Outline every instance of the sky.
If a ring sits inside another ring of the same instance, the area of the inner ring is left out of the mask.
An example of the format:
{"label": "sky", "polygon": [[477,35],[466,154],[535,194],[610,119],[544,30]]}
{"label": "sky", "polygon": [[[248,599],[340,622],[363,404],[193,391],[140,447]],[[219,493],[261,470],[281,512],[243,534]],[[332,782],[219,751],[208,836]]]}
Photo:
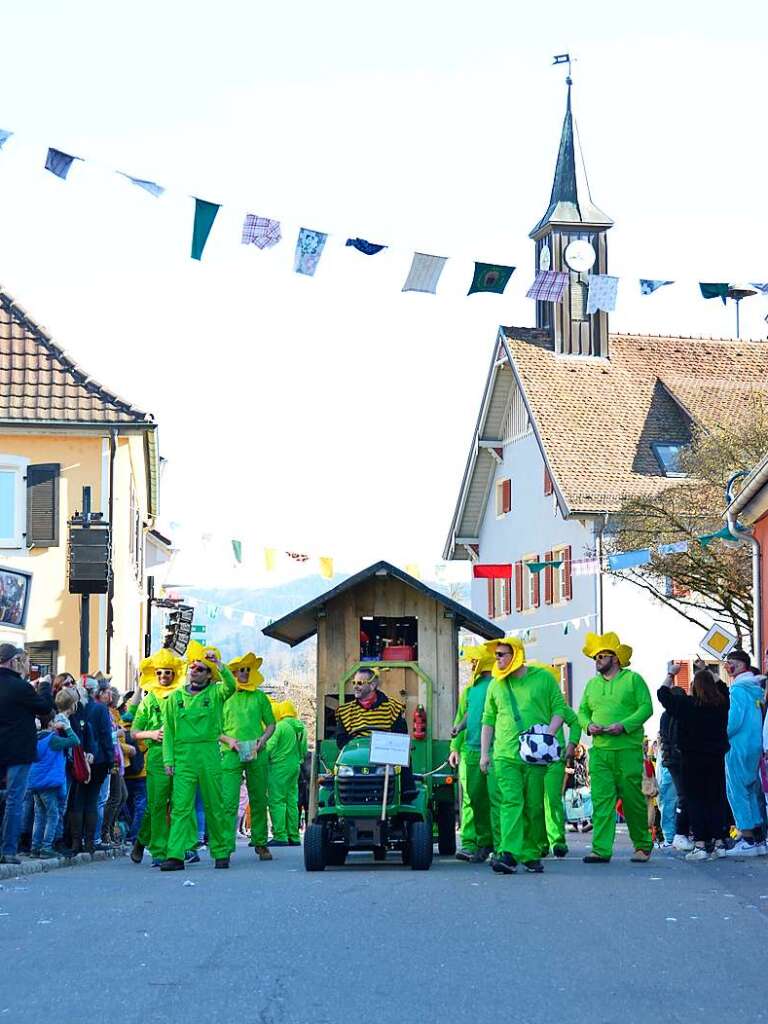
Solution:
{"label": "sky", "polygon": [[[609,271],[622,277],[612,331],[731,337],[735,311],[699,297],[697,281],[768,281],[763,192],[766,161],[764,56],[768,15],[765,2],[669,2],[521,5],[495,0],[477,6],[443,0],[269,4],[254,1],[105,3],[4,0],[1,14],[0,127],[16,133],[0,152],[0,284],[97,380],[157,418],[164,465],[160,523],[184,549],[186,584],[215,585],[232,580],[231,536],[244,543],[238,585],[263,585],[263,547],[332,556],[338,568],[351,572],[379,558],[421,566],[425,578],[441,555],[463,472],[498,324],[532,324],[533,246],[527,234],[547,207],[564,108],[564,71],[551,58],[566,51],[575,56],[573,99],[593,200],[616,221],[609,235]],[[450,257],[435,296],[401,292],[414,250]],[[330,233],[315,278],[292,272],[295,237],[300,225]],[[475,259],[517,266],[505,295],[467,295]],[[284,241],[267,252],[239,244],[246,211],[282,220]],[[201,263],[189,259],[194,195],[222,205]],[[768,299],[758,296],[742,303],[742,337],[766,338]],[[48,145],[82,157],[64,183],[42,169]],[[117,176],[115,169],[157,181],[169,190],[157,200]],[[370,259],[343,245],[351,235],[389,246]],[[674,279],[680,284],[641,299],[638,277]]]}

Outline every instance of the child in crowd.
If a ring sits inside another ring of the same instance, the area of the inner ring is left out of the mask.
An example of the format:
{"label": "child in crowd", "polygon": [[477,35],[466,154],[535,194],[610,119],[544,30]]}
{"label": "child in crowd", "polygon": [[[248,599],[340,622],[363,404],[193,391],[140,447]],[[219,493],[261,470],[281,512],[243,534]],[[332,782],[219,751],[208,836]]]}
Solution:
{"label": "child in crowd", "polygon": [[49,726],[38,731],[37,754],[38,760],[32,765],[28,780],[28,789],[33,795],[35,809],[31,856],[49,860],[58,856],[53,847],[59,821],[59,806],[61,794],[66,785],[65,752],[68,748],[79,745],[80,741],[70,725],[69,718],[76,708],[76,698],[70,690],[62,689],[54,696],[57,712]]}

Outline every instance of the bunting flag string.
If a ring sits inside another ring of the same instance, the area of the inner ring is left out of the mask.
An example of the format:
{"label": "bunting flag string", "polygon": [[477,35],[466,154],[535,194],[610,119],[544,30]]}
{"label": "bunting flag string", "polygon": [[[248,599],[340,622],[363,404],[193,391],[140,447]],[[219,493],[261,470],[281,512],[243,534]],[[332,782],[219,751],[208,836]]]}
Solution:
{"label": "bunting flag string", "polygon": [[[449,257],[437,256],[417,251],[412,254],[411,268],[401,290],[434,294]],[[298,233],[294,257],[294,271],[305,276],[314,276],[329,237],[328,232],[301,227]],[[472,278],[467,295],[478,293],[504,294],[515,269],[513,265],[475,261]],[[264,249],[276,246],[282,239],[281,220],[245,213],[241,238],[242,244]],[[195,203],[191,258],[200,262],[221,205],[193,196]],[[525,295],[534,301],[557,303],[562,301],[570,276],[566,270],[541,269]],[[589,274],[588,279],[587,313],[591,314],[600,310],[611,312],[615,309],[620,278],[605,274]],[[98,162],[68,153],[54,147],[47,147],[44,169],[65,182],[76,161],[102,167]],[[117,174],[154,198],[162,198],[168,190],[153,180],[107,167],[108,172]],[[724,304],[735,294],[733,283],[722,282],[696,282],[702,299],[720,298]],[[368,256],[379,254],[390,246],[358,236],[348,237],[343,245]],[[683,283],[665,278],[639,277],[640,295],[649,296],[664,288]],[[5,154],[19,141],[14,131],[0,129],[0,149]],[[749,287],[768,298],[768,281],[753,281]]]}

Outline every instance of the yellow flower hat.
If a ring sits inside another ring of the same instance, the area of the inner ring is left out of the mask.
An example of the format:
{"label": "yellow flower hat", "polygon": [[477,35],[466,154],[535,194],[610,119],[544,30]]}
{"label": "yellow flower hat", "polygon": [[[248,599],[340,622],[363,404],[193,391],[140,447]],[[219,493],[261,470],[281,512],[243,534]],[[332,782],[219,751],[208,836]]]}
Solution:
{"label": "yellow flower hat", "polygon": [[287,718],[298,718],[298,713],[294,704],[291,700],[287,699],[278,703],[276,711],[276,717],[280,720]]}
{"label": "yellow flower hat", "polygon": [[522,642],[517,636],[509,636],[496,640],[489,641],[483,646],[489,651],[491,655],[495,657],[495,652],[498,645],[503,644],[510,647],[513,653],[512,659],[507,667],[503,671],[499,669],[495,661],[492,670],[492,675],[494,679],[498,679],[505,678],[512,673],[520,669],[525,662],[525,650]]}
{"label": "yellow flower hat", "polygon": [[[184,663],[181,658],[169,649],[163,648],[141,661],[139,667],[139,684],[142,689],[154,693],[159,696],[167,696],[182,684],[184,676]],[[174,670],[174,679],[170,686],[160,686],[154,671],[160,668],[170,668]]]}
{"label": "yellow flower hat", "polygon": [[196,640],[191,640],[187,648],[185,656],[185,661],[187,668],[192,662],[199,661],[206,665],[211,671],[213,681],[220,681],[221,677],[220,673],[215,663],[206,659],[204,655],[206,651],[211,650],[215,652],[216,655],[220,660],[221,656],[219,649],[209,644],[204,645]]}
{"label": "yellow flower hat", "polygon": [[248,681],[244,683],[237,679],[237,689],[251,692],[256,690],[264,680],[264,676],[259,671],[264,659],[256,656],[253,652],[249,652],[244,655],[230,662],[228,666],[234,675],[240,668],[247,668],[249,672]]}
{"label": "yellow flower hat", "polygon": [[609,651],[617,656],[621,668],[629,667],[633,651],[630,646],[622,644],[617,634],[612,632],[601,635],[589,632],[585,638],[583,653],[587,658],[594,659],[601,651]]}
{"label": "yellow flower hat", "polygon": [[548,671],[559,685],[561,677],[559,669],[553,665],[534,661],[527,662],[529,668],[539,668]]}
{"label": "yellow flower hat", "polygon": [[494,665],[494,659],[493,652],[488,649],[484,644],[479,646],[467,646],[462,648],[460,652],[460,656],[462,660],[476,662],[472,677],[473,681],[480,675],[491,671]]}

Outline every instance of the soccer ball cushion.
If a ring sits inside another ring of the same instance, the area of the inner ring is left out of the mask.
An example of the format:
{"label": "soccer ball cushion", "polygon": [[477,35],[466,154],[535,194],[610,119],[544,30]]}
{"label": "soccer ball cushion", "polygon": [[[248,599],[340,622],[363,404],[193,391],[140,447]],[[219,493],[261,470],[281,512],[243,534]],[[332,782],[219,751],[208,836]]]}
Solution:
{"label": "soccer ball cushion", "polygon": [[534,725],[530,730],[521,734],[519,738],[520,748],[520,756],[524,762],[531,764],[547,765],[560,760],[562,751],[556,736],[546,732],[547,725]]}

